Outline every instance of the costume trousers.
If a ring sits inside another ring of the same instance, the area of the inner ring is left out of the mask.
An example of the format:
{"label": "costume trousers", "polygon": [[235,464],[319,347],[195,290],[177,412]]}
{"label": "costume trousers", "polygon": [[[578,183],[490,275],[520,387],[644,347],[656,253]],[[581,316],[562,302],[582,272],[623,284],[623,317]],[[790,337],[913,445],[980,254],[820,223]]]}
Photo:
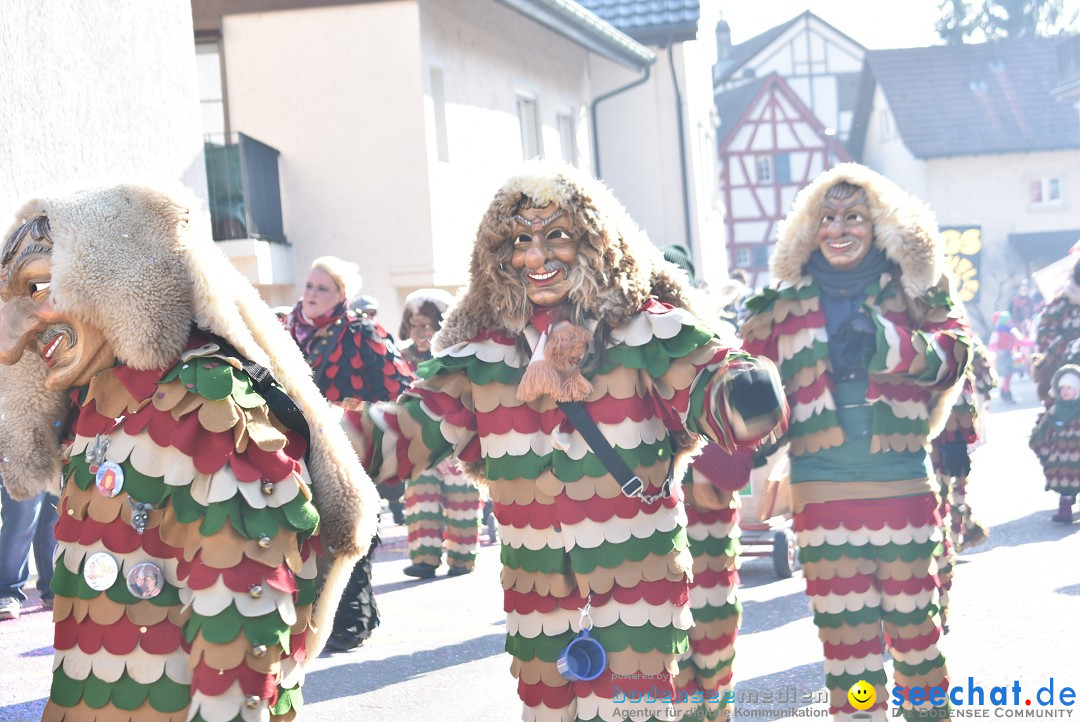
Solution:
{"label": "costume trousers", "polygon": [[479,490],[467,481],[463,475],[453,470],[438,468],[414,480],[407,480],[405,490],[405,515],[408,537],[409,555],[413,563],[423,563],[440,566],[444,551],[449,566],[472,569],[475,563],[480,531],[482,504]]}
{"label": "costume trousers", "polygon": [[[536,483],[523,481],[493,482],[490,489],[502,543],[504,606],[507,616],[506,650],[512,655],[511,672],[517,678],[524,720],[546,722],[641,720],[678,720],[689,714],[700,714],[706,697],[697,682],[693,667],[680,668],[679,661],[690,654],[689,630],[692,625],[688,571],[692,568],[683,504],[674,497],[650,503],[624,496],[614,479],[585,477],[565,485],[546,472]],[[558,658],[584,627],[605,649],[606,661],[595,680],[571,682],[559,674]],[[667,469],[658,464],[651,475],[662,479]],[[659,487],[648,484],[646,494]]]}
{"label": "costume trousers", "polygon": [[842,720],[856,711],[847,699],[848,689],[861,679],[874,686],[878,700],[871,710],[878,719],[885,719],[888,695],[882,645],[887,645],[894,661],[894,683],[908,691],[914,687],[948,687],[947,669],[938,642],[942,631],[935,618],[940,605],[937,560],[941,553],[942,529],[936,494],[923,494],[909,497],[809,503],[795,514],[795,525],[806,582],[806,589],[824,650],[827,687],[830,693],[830,712]]}
{"label": "costume trousers", "polygon": [[[732,491],[716,490],[717,500],[729,507],[721,509],[701,509],[687,501],[688,533],[693,561],[693,579],[690,592],[690,602],[695,624],[690,630],[690,652],[680,660],[680,671],[692,670],[696,681],[703,690],[715,691],[722,701],[725,693],[732,689],[733,662],[735,655],[734,645],[741,619],[741,606],[737,597],[739,578],[737,559],[739,548],[738,511],[734,504]],[[720,704],[709,705],[709,712],[719,715]]]}
{"label": "costume trousers", "polygon": [[24,602],[27,597],[22,590],[29,578],[29,558],[32,548],[37,572],[37,588],[42,594],[49,593],[53,572],[53,552],[56,546],[54,531],[57,519],[56,505],[59,499],[43,493],[24,501],[16,501],[9,496],[5,488],[0,485],[0,597],[13,597]]}

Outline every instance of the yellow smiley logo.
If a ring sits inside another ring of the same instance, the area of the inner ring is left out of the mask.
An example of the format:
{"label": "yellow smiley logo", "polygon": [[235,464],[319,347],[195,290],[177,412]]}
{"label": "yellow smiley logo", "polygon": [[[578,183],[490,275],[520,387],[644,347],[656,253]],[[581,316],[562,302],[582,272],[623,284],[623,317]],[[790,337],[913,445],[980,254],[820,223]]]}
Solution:
{"label": "yellow smiley logo", "polygon": [[874,687],[865,681],[860,680],[850,688],[847,695],[850,703],[856,710],[867,710],[874,705],[876,698],[876,692]]}

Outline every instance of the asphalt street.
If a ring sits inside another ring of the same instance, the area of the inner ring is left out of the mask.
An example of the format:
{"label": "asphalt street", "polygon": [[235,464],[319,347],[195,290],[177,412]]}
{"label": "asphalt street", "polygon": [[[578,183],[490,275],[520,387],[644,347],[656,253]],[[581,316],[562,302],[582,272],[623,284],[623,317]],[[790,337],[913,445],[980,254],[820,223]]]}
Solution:
{"label": "asphalt street", "polygon": [[[1014,385],[1019,404],[992,403],[989,442],[976,451],[969,499],[977,517],[992,528],[988,542],[963,554],[953,583],[951,630],[942,642],[954,684],[980,686],[988,696],[993,686],[1009,687],[1010,706],[989,711],[990,718],[1041,710],[1080,718],[1070,706],[1039,707],[1035,695],[1053,679],[1055,697],[1065,686],[1080,691],[1080,520],[1070,526],[1049,522],[1058,497],[1044,489],[1038,462],[1026,445],[1038,409],[1030,382]],[[386,542],[375,561],[375,583],[384,623],[361,649],[321,657],[309,664],[303,717],[310,720],[392,720],[436,717],[442,722],[500,722],[520,719],[520,709],[503,644],[505,626],[499,581],[499,553],[484,537],[476,572],[467,576],[416,581],[402,575],[407,562],[403,528],[386,523],[381,531]],[[745,559],[743,566],[744,623],[737,644],[736,674],[737,718],[778,719],[825,715],[821,650],[809,613],[801,575],[778,580],[769,559]],[[51,655],[51,623],[31,602],[20,620],[0,624],[0,719],[38,719],[48,693]],[[1020,684],[1019,706],[1011,704],[1013,682]]]}

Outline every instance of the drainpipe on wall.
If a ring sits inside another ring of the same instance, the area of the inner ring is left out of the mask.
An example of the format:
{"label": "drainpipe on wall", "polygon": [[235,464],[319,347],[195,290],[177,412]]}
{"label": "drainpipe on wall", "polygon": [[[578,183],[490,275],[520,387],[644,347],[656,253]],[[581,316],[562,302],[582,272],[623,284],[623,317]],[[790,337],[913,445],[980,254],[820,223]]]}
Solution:
{"label": "drainpipe on wall", "polygon": [[600,102],[629,90],[648,81],[651,74],[651,65],[646,65],[642,76],[626,85],[599,96],[593,100],[590,106],[591,129],[592,133],[593,157],[596,177],[601,178],[601,172],[597,108]]}
{"label": "drainpipe on wall", "polygon": [[676,119],[678,130],[680,169],[681,173],[684,225],[686,237],[686,246],[690,253],[691,258],[695,257],[691,227],[691,220],[687,161],[684,122],[682,110],[684,105],[674,65],[673,50],[673,43],[669,37],[667,44],[667,52],[669,64],[676,101]]}

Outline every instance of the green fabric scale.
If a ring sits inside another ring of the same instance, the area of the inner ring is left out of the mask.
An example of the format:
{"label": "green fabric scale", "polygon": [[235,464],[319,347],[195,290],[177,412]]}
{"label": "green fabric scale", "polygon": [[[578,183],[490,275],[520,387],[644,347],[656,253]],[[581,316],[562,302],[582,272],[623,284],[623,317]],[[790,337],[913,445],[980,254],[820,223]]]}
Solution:
{"label": "green fabric scale", "polygon": [[675,336],[667,339],[651,338],[647,343],[637,346],[618,345],[606,350],[604,360],[599,369],[592,373],[585,373],[586,378],[607,374],[619,367],[624,367],[643,370],[652,378],[659,378],[668,371],[673,360],[682,358],[708,343],[714,337],[711,332],[701,327],[684,325]]}
{"label": "green fabric scale", "polygon": [[[255,541],[263,535],[273,537],[282,533],[295,533],[304,538],[314,535],[320,515],[302,493],[278,508],[255,509],[247,506],[240,492],[225,501],[202,506],[191,497],[189,486],[167,486],[163,478],[144,475],[126,460],[121,464],[124,474],[124,492],[137,501],[153,504],[158,510],[170,502],[178,521],[187,524],[199,522],[199,533],[210,538],[229,523],[240,536]],[[165,677],[146,685],[133,682],[126,674],[115,684],[106,684],[91,675],[85,682],[68,679],[60,666],[54,672],[51,699],[60,706],[71,707],[83,699],[92,708],[99,709],[110,703],[118,709],[133,710],[147,699],[157,712],[177,713],[191,701],[190,685],[177,683]],[[191,392],[214,402],[230,397],[240,408],[253,409],[266,405],[248,375],[219,360],[195,359],[175,365],[163,378],[161,384],[177,380]],[[278,644],[289,655],[291,630],[276,611],[254,618],[243,617],[232,603],[225,611],[210,618],[193,613],[182,630],[188,644],[201,632],[208,641],[221,645],[232,641],[242,632],[254,644]],[[90,600],[101,593],[88,588],[81,575],[70,572],[60,558],[53,581],[57,595]],[[83,453],[67,463],[65,478],[85,491],[96,483]],[[105,594],[113,601],[124,606],[141,602],[130,593],[121,574]],[[303,704],[299,688],[282,691],[273,711],[281,715]],[[316,597],[316,580],[297,578],[297,606],[311,605]],[[167,584],[160,594],[146,601],[159,606],[180,606],[179,590]]]}
{"label": "green fabric scale", "polygon": [[[620,652],[629,648],[638,653],[660,650],[666,654],[682,655],[689,650],[689,632],[671,627],[657,627],[648,623],[637,628],[618,621],[607,627],[593,627],[590,631],[590,636],[599,641],[607,652]],[[538,658],[546,662],[555,663],[570,641],[578,634],[570,630],[553,636],[541,634],[530,639],[519,634],[507,634],[505,651],[525,662]]]}
{"label": "green fabric scale", "polygon": [[925,542],[914,542],[903,544],[890,543],[883,545],[866,544],[862,545],[847,544],[814,546],[799,548],[801,563],[816,562],[822,560],[835,561],[843,557],[856,559],[861,558],[891,562],[901,559],[906,562],[912,562],[918,559],[925,559],[940,554],[941,548],[940,543],[932,539]]}
{"label": "green fabric scale", "polygon": [[54,671],[50,699],[56,704],[63,707],[73,707],[82,700],[92,709],[100,709],[111,703],[115,708],[128,711],[136,709],[149,698],[150,706],[162,713],[179,713],[190,701],[189,684],[175,682],[164,675],[150,684],[141,684],[131,679],[125,671],[115,683],[104,682],[90,673],[86,680],[78,680],[68,677],[61,666]]}

